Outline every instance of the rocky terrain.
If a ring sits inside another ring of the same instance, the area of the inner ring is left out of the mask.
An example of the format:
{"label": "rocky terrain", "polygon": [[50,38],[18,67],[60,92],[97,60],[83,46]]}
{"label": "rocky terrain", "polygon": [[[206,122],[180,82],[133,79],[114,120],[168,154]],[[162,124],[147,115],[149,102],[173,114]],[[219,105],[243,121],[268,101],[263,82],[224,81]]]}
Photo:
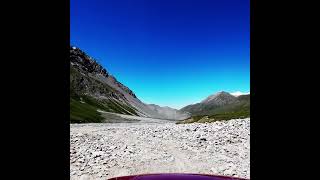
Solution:
{"label": "rocky terrain", "polygon": [[[145,119],[141,117],[132,123],[105,123],[83,124],[71,124],[70,145],[70,176],[72,180],[81,179],[104,179],[119,176],[146,173],[168,173],[172,172],[181,173],[202,173],[224,175],[246,178],[250,178],[250,118],[244,119],[237,119],[226,121],[220,121],[212,123],[198,123],[177,125],[171,121],[160,120],[156,119]],[[130,119],[127,114],[121,117]]]}

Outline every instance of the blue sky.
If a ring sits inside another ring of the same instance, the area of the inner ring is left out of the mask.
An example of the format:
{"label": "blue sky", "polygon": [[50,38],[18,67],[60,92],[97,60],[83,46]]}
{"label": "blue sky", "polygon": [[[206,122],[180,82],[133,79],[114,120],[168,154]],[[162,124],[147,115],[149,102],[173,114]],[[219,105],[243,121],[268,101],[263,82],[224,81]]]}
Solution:
{"label": "blue sky", "polygon": [[143,102],[178,108],[200,101],[213,93],[224,90],[230,92],[238,91],[245,92],[250,92],[250,0],[245,0],[71,0],[71,11],[70,28],[71,44],[80,48],[99,62],[122,83],[129,87]]}

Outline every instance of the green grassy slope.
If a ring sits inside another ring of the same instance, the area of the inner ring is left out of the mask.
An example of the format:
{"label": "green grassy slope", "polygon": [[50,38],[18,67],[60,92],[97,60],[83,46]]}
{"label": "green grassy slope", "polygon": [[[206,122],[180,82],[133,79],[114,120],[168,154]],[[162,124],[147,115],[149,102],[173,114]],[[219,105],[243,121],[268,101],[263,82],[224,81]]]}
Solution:
{"label": "green grassy slope", "polygon": [[[102,114],[96,111],[99,109],[108,112],[110,112],[130,115],[131,114],[138,115],[135,110],[135,109],[124,103],[111,99],[106,99],[100,100],[90,96],[83,94],[88,91],[91,92],[99,92],[102,94],[109,95],[112,93],[118,93],[113,88],[94,79],[87,76],[83,75],[76,70],[72,66],[70,69],[70,123],[77,123],[102,122],[104,118],[100,115]],[[85,89],[85,82],[89,89]]]}
{"label": "green grassy slope", "polygon": [[101,115],[101,113],[97,112],[97,108],[93,106],[86,103],[82,103],[78,101],[71,98],[70,99],[70,122],[73,123],[95,123],[102,122],[103,118],[104,119]]}
{"label": "green grassy slope", "polygon": [[[244,108],[246,109],[239,109],[234,111],[230,111],[218,113],[213,114],[209,115],[203,115],[193,116],[190,118],[185,120],[179,121],[176,123],[179,124],[192,123],[196,122],[200,123],[220,121],[224,120],[237,119],[241,118],[239,119],[250,117],[250,109],[248,108]],[[207,117],[209,118],[204,118]]]}
{"label": "green grassy slope", "polygon": [[[202,123],[206,122],[210,122],[233,119],[244,118],[250,117],[250,95],[242,95],[244,96],[239,96],[238,99],[240,102],[237,103],[224,106],[215,108],[210,110],[207,110],[199,114],[193,114],[192,117],[181,121],[177,122],[177,124],[192,123],[197,122]],[[209,118],[204,118],[207,117]]]}

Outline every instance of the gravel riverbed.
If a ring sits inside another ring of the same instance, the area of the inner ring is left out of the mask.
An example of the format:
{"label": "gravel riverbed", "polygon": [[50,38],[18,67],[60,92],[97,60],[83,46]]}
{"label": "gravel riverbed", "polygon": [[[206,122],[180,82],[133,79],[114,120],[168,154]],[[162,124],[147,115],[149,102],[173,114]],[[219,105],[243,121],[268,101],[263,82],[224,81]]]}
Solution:
{"label": "gravel riverbed", "polygon": [[148,173],[200,173],[232,176],[246,178],[250,178],[250,118],[201,124],[199,123],[177,125],[173,122],[160,120],[154,120],[150,123],[141,121],[136,123],[112,123],[90,124],[71,124],[70,145],[70,176],[71,180],[86,179],[104,179],[119,176]]}

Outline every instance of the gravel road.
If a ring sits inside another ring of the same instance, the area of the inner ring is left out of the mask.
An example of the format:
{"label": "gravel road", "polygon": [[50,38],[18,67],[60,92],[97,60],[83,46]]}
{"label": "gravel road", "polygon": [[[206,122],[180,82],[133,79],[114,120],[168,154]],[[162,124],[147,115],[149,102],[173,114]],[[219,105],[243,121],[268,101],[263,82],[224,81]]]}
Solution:
{"label": "gravel road", "polygon": [[140,119],[138,122],[124,123],[80,124],[71,124],[70,145],[70,176],[71,180],[86,179],[104,179],[119,176],[147,173],[200,173],[224,175],[246,178],[250,178],[250,118],[245,119],[237,119],[228,121],[202,124],[197,123],[191,124],[183,124],[177,125],[170,121],[159,120],[153,119],[152,121]]}

